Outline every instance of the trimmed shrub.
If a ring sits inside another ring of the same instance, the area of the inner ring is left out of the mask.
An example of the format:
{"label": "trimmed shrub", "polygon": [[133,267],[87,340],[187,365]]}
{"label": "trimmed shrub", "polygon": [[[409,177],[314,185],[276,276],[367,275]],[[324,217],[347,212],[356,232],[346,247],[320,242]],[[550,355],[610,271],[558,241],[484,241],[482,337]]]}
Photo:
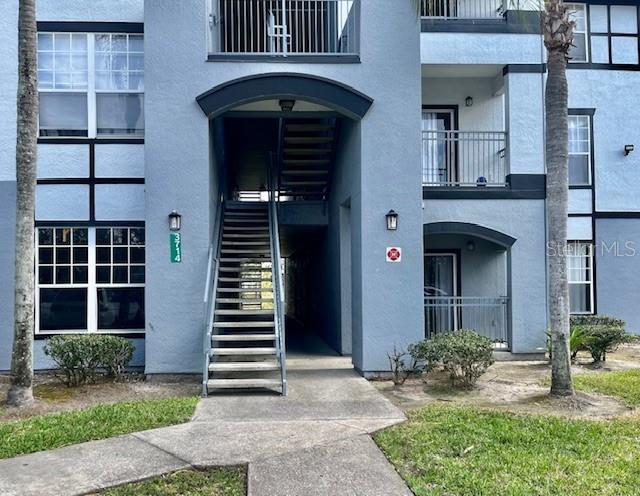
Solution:
{"label": "trimmed shrub", "polygon": [[108,376],[118,380],[124,373],[127,366],[133,357],[133,353],[135,348],[129,340],[115,336],[102,336],[101,345],[101,364],[106,370]]}
{"label": "trimmed shrub", "polygon": [[572,331],[577,331],[581,333],[582,337],[582,345],[585,350],[589,351],[595,363],[605,361],[607,353],[615,351],[619,345],[630,342],[632,337],[625,330],[626,323],[620,319],[603,315],[575,315],[571,317],[571,325]]}
{"label": "trimmed shrub", "polygon": [[129,341],[120,337],[89,334],[85,335],[59,335],[48,339],[44,346],[44,351],[47,356],[51,357],[61,372],[63,382],[70,387],[95,382],[98,368],[105,368],[110,376],[116,378],[120,377],[133,354],[134,347]]}
{"label": "trimmed shrub", "polygon": [[441,366],[448,373],[452,386],[458,385],[465,388],[470,388],[474,386],[480,376],[485,373],[488,367],[494,363],[493,352],[493,344],[491,340],[471,330],[460,330],[438,335],[433,339],[420,342],[411,346],[409,351],[417,362],[424,364],[424,370],[428,372],[437,366]]}

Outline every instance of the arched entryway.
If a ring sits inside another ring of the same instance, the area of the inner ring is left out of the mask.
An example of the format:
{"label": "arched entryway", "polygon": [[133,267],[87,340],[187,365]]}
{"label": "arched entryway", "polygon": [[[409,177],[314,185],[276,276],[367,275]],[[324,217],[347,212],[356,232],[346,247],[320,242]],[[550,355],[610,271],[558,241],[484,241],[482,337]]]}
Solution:
{"label": "arched entryway", "polygon": [[424,225],[425,331],[426,338],[440,333],[458,329],[471,329],[490,338],[498,349],[509,350],[511,346],[511,248],[518,240],[507,234],[478,224],[459,222],[435,222]]}
{"label": "arched entryway", "polygon": [[353,120],[359,120],[366,114],[373,102],[372,98],[348,86],[333,80],[311,75],[296,73],[270,73],[250,76],[233,80],[219,85],[200,95],[196,99],[204,113],[210,118],[214,118],[232,109],[251,103],[269,100],[300,100],[321,105]]}
{"label": "arched entryway", "polygon": [[[345,356],[352,353],[351,215],[350,200],[360,166],[360,122],[373,103],[372,99],[347,85],[324,78],[297,73],[268,73],[236,79],[217,86],[197,97],[197,103],[210,120],[212,151],[213,195],[228,202],[249,201],[258,202],[277,197],[280,248],[284,267],[285,303],[288,353],[292,341],[306,345],[303,341],[311,333],[319,335],[332,349]],[[231,246],[259,242],[247,233],[237,231],[222,241]],[[240,309],[235,301],[220,308],[224,311]],[[250,271],[241,265],[236,273],[249,278]]]}

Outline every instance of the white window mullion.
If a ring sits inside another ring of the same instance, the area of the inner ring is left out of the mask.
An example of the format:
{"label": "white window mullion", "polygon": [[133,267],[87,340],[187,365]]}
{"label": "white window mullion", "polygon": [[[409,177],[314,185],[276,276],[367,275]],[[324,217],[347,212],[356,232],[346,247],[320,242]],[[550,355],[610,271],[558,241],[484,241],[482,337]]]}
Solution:
{"label": "white window mullion", "polygon": [[87,89],[88,107],[88,138],[95,138],[97,134],[96,100],[95,67],[95,34],[88,34],[87,46],[88,58],[88,85]]}
{"label": "white window mullion", "polygon": [[35,333],[38,334],[40,330],[40,320],[39,316],[40,312],[40,299],[39,268],[39,251],[38,232],[39,228],[34,229],[35,259],[35,271],[34,275],[35,279],[34,283],[34,287],[35,295],[34,293],[35,307],[35,321],[34,325],[35,329]]}
{"label": "white window mullion", "polygon": [[96,283],[96,258],[95,254],[96,248],[96,228],[91,227],[88,231],[88,273],[87,318],[88,332],[97,332],[97,325],[98,309]]}

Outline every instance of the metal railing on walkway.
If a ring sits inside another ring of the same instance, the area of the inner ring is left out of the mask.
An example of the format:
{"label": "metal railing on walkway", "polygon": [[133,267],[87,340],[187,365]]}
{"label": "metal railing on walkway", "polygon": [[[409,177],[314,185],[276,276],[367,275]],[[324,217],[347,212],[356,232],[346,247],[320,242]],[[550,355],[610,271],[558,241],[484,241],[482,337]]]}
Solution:
{"label": "metal railing on walkway", "polygon": [[500,347],[506,347],[508,343],[508,297],[444,296],[424,296],[426,337],[431,338],[441,333],[462,329],[469,329],[489,338]]}
{"label": "metal railing on walkway", "polygon": [[233,53],[237,54],[274,55],[357,55],[359,51],[359,42],[360,0],[211,0],[210,26],[211,32],[211,40],[210,53],[215,54]]}
{"label": "metal railing on walkway", "polygon": [[423,18],[460,19],[495,19],[503,17],[505,10],[503,0],[422,0],[421,9],[421,14]]}
{"label": "metal railing on walkway", "polygon": [[422,133],[422,156],[423,164],[422,182],[424,186],[506,186],[506,177],[508,173],[508,166],[506,156],[507,133],[502,131],[465,131],[453,130],[447,131],[427,130]]}

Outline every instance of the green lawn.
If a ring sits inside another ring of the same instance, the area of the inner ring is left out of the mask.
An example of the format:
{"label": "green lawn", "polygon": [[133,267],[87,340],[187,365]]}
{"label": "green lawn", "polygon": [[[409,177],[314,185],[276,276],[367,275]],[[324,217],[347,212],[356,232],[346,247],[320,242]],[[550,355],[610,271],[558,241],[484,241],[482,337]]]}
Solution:
{"label": "green lawn", "polygon": [[0,423],[0,458],[6,458],[92,440],[97,440],[138,431],[186,422],[190,419],[198,401],[198,397],[186,397],[121,403],[97,406],[77,411],[73,411],[50,415],[36,416],[23,420]]}
{"label": "green lawn", "polygon": [[244,468],[233,467],[235,468],[218,468],[205,471],[185,470],[163,476],[146,481],[126,485],[104,491],[102,494],[106,496],[229,496],[246,496],[246,473]]}
{"label": "green lawn", "polygon": [[610,372],[601,372],[593,374],[577,374],[573,376],[575,389],[604,394],[621,398],[630,406],[640,406],[640,369],[630,369],[630,370]]}
{"label": "green lawn", "polygon": [[416,495],[552,495],[556,496],[575,495],[619,496],[637,494],[640,487],[640,421],[637,417],[608,421],[568,420],[556,417],[526,416],[460,407],[436,405],[409,414],[409,422],[380,432],[374,438]]}

